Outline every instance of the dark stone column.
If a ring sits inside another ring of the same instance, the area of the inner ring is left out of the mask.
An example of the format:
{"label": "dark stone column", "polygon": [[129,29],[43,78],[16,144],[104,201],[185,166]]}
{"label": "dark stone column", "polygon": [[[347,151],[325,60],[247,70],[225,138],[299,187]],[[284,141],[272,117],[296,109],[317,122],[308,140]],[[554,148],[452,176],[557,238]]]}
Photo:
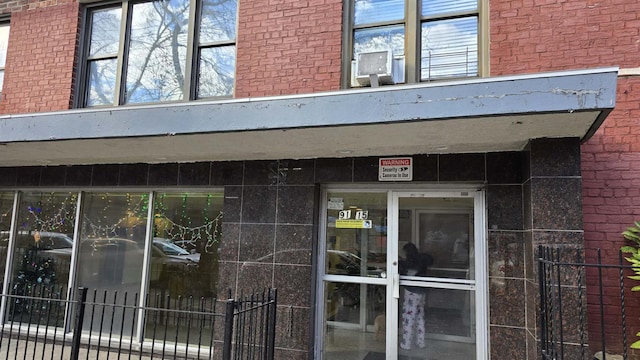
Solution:
{"label": "dark stone column", "polygon": [[[531,141],[525,155],[524,204],[524,218],[525,268],[526,284],[525,288],[527,317],[526,318],[528,359],[537,359],[541,357],[539,346],[539,283],[537,269],[537,250],[540,245],[560,249],[561,253],[571,257],[563,259],[574,261],[576,254],[582,254],[584,247],[582,212],[580,158],[580,141],[574,137],[562,139],[539,139]],[[565,341],[576,343],[578,339],[579,319],[576,309],[580,308],[580,299],[576,290],[577,277],[571,277],[564,280],[567,286],[563,290],[563,328]],[[565,348],[565,353],[570,353],[578,348],[573,349],[569,346]]]}

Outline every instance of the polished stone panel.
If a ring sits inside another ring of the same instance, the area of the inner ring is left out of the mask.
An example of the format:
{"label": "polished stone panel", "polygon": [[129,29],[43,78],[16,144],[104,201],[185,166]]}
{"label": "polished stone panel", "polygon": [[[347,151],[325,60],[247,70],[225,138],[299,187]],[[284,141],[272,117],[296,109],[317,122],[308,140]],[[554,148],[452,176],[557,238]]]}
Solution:
{"label": "polished stone panel", "polygon": [[527,360],[536,360],[541,359],[540,348],[539,340],[538,342],[535,337],[529,332],[528,331],[526,335],[527,355]]}
{"label": "polished stone panel", "polygon": [[274,223],[276,214],[274,210],[276,205],[277,188],[269,186],[245,186],[243,189],[242,216],[242,223]]}
{"label": "polished stone panel", "polygon": [[120,165],[119,172],[119,178],[118,183],[122,186],[144,186],[148,184],[149,176],[149,165],[147,164],[135,163],[137,164],[124,164]]}
{"label": "polished stone panel", "polygon": [[20,168],[10,167],[3,167],[1,168],[0,169],[0,186],[9,186],[11,187],[16,185],[18,170]]}
{"label": "polished stone panel", "polygon": [[524,225],[523,214],[523,187],[520,185],[490,185],[487,189],[487,199],[488,225],[491,230],[522,230]]}
{"label": "polished stone panel", "polygon": [[93,167],[92,182],[92,186],[117,186],[119,183],[119,178],[120,166],[111,164],[112,165],[96,165]]}
{"label": "polished stone panel", "polygon": [[178,181],[178,163],[169,163],[167,164],[151,164],[149,167],[149,179],[148,181],[149,185],[162,186],[177,185]]}
{"label": "polished stone panel", "polygon": [[275,161],[246,161],[244,167],[244,179],[243,184],[246,185],[272,185],[270,186],[278,185],[278,173],[279,163],[276,159]]}
{"label": "polished stone panel", "polygon": [[91,181],[93,169],[93,166],[89,165],[79,165],[77,166],[71,166],[67,167],[65,182],[65,186],[91,186]]}
{"label": "polished stone panel", "polygon": [[[274,287],[273,278],[274,268],[272,264],[251,263],[245,262],[238,263],[237,283],[238,293],[249,294],[257,291],[261,291],[266,288]],[[280,294],[282,290],[278,288],[278,305],[285,304],[281,300]]]}
{"label": "polished stone panel", "polygon": [[533,229],[581,230],[583,225],[582,218],[581,178],[532,178],[531,183],[531,200]]}
{"label": "polished stone panel", "polygon": [[236,223],[223,222],[222,229],[222,240],[219,245],[218,252],[219,259],[222,261],[238,261],[239,257],[240,237],[240,231],[241,225]]}
{"label": "polished stone panel", "polygon": [[487,175],[487,180],[489,184],[521,184],[523,181],[522,169],[523,165],[522,153],[518,152],[499,152],[495,153],[488,153],[486,157]]}
{"label": "polished stone panel", "polygon": [[239,222],[241,217],[242,204],[243,200],[243,188],[239,186],[224,186],[224,199],[223,210],[224,208],[223,220],[225,223],[232,222]]}
{"label": "polished stone panel", "polygon": [[178,185],[188,186],[189,185],[208,185],[210,177],[210,171],[211,165],[207,162],[200,162],[196,163],[187,163],[179,164],[178,175]]}
{"label": "polished stone panel", "polygon": [[300,350],[292,349],[282,349],[278,348],[275,350],[274,359],[299,360],[309,360],[310,358],[309,351]]}
{"label": "polished stone panel", "polygon": [[[353,176],[353,182],[378,182],[379,164],[379,157],[361,157],[359,158],[355,158],[353,162],[354,169]],[[415,166],[414,169],[415,172]]]}
{"label": "polished stone panel", "polygon": [[308,347],[310,331],[310,327],[312,323],[312,310],[306,307],[302,308],[289,306],[279,306],[276,314],[278,321],[276,327],[276,343],[280,348],[299,349],[304,349]]}
{"label": "polished stone panel", "polygon": [[17,177],[16,186],[39,186],[41,178],[42,167],[18,167],[17,170]]}
{"label": "polished stone panel", "polygon": [[230,162],[215,162],[211,164],[211,168],[210,172],[211,176],[210,185],[242,185],[243,181],[244,162],[238,161],[232,161]]}
{"label": "polished stone panel", "polygon": [[353,182],[353,158],[325,158],[316,160],[315,177],[315,182],[320,183],[343,182]]}
{"label": "polished stone panel", "polygon": [[532,208],[532,195],[531,191],[532,186],[529,178],[523,185],[523,227],[526,231],[532,229],[533,223],[532,215],[533,217]]}
{"label": "polished stone panel", "polygon": [[276,226],[275,263],[280,264],[289,264],[312,265],[312,257],[313,239],[315,235],[313,225],[291,225],[279,224]]}
{"label": "polished stone panel", "polygon": [[240,230],[240,239],[239,260],[242,262],[257,262],[272,263],[274,258],[274,247],[275,225],[271,224],[242,224]]}
{"label": "polished stone panel", "polygon": [[515,328],[495,326],[490,326],[491,359],[507,360],[508,359],[526,359],[527,354],[526,343],[526,331],[521,328]]}
{"label": "polished stone panel", "polygon": [[560,139],[535,139],[530,142],[531,156],[531,173],[532,177],[541,176],[580,176],[580,139],[576,138],[564,138]]}
{"label": "polished stone panel", "polygon": [[525,287],[523,279],[513,279],[501,277],[495,277],[489,276],[489,283],[490,313],[490,325],[497,325],[521,327],[525,327],[525,308],[523,305],[525,302]]}
{"label": "polished stone panel", "polygon": [[485,154],[446,154],[439,156],[439,181],[485,181]]}
{"label": "polished stone panel", "polygon": [[237,282],[238,266],[238,262],[219,261],[218,272],[219,273],[218,280],[218,288],[217,293],[219,298],[227,298],[230,289],[233,295],[236,291]]}
{"label": "polished stone panel", "polygon": [[523,233],[514,231],[490,231],[488,239],[488,252],[490,276],[514,278],[524,278],[524,271],[525,261],[524,257],[525,251],[525,245],[523,239]]}
{"label": "polished stone panel", "polygon": [[413,174],[414,181],[438,181],[438,155],[424,155],[414,155],[413,158],[414,163]]}
{"label": "polished stone panel", "polygon": [[318,194],[316,186],[280,186],[278,189],[277,223],[302,224],[312,224],[314,221],[314,213],[316,201]]}
{"label": "polished stone panel", "polygon": [[285,265],[275,264],[275,286],[278,290],[278,304],[283,306],[290,305],[295,306],[308,307],[311,303],[311,292],[312,270],[312,266],[296,265]]}
{"label": "polished stone panel", "polygon": [[525,288],[526,296],[524,305],[526,306],[526,327],[529,332],[536,335],[536,337],[539,336],[539,332],[540,310],[539,306],[540,302],[540,294],[539,285],[537,281],[525,280]]}
{"label": "polished stone panel", "polygon": [[284,185],[299,185],[312,184],[314,183],[315,167],[315,160],[281,160],[279,163],[279,184]]}
{"label": "polished stone panel", "polygon": [[55,166],[51,167],[43,167],[42,169],[40,183],[41,186],[64,186],[65,182],[66,173],[67,167],[65,166]]}

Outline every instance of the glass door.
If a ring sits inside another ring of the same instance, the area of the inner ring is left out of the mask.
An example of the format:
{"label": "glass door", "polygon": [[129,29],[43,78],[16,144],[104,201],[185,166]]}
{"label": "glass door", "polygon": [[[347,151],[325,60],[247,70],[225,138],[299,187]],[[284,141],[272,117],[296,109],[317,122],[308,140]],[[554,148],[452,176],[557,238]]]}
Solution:
{"label": "glass door", "polygon": [[394,316],[389,318],[387,326],[394,330],[388,337],[387,359],[425,359],[440,358],[450,360],[484,359],[486,355],[485,342],[485,313],[478,304],[484,304],[484,286],[478,286],[484,276],[484,235],[482,195],[468,192],[429,193],[394,193],[391,208],[391,221],[394,226],[390,241],[394,246],[393,251],[398,260],[393,262],[393,285],[390,309]]}
{"label": "glass door", "polygon": [[325,221],[321,249],[321,291],[318,298],[320,311],[318,325],[320,358],[326,360],[441,359],[487,359],[486,294],[484,202],[483,192],[326,191]]}

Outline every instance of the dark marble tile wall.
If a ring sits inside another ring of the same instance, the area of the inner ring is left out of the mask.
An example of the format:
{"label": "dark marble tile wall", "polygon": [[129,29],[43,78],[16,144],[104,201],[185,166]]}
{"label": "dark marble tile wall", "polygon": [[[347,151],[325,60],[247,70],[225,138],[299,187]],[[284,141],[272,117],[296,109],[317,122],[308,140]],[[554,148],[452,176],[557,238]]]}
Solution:
{"label": "dark marble tile wall", "polygon": [[[278,358],[308,359],[314,336],[312,331],[315,266],[313,253],[316,242],[319,194],[319,183],[378,183],[378,157],[362,158],[218,162],[213,163],[97,165],[48,167],[0,168],[0,187],[40,186],[86,188],[94,186],[200,187],[223,186],[225,191],[223,241],[220,247],[220,269],[219,288],[237,292],[272,286],[279,288],[278,319],[291,319],[279,323],[277,334]],[[558,181],[554,178],[547,179],[542,173],[549,172],[562,178],[576,173],[570,161],[554,166],[557,153],[533,143],[532,150],[525,153],[517,152],[480,154],[414,155],[414,181],[437,183],[478,182],[487,184],[490,322],[491,353],[510,354],[510,358],[524,359],[533,350],[528,338],[533,333],[528,327],[533,309],[534,282],[526,281],[533,269],[532,224],[540,225],[546,211],[561,203],[565,212],[575,206],[575,198],[553,193],[549,191],[577,191],[576,183]],[[577,218],[556,217],[552,214],[551,223],[563,221],[566,226],[579,226]],[[536,241],[554,241],[547,232],[536,235]],[[571,152],[571,144],[565,144],[562,152]],[[530,173],[542,177],[532,183]],[[553,194],[553,199],[537,199],[547,194]]]}
{"label": "dark marble tile wall", "polygon": [[[523,197],[525,272],[526,313],[527,345],[530,360],[541,356],[538,344],[539,314],[537,263],[538,246],[547,246],[562,249],[562,259],[576,261],[576,256],[580,257],[583,251],[583,239],[580,160],[580,139],[567,138],[563,139],[542,139],[532,140],[523,155]],[[572,308],[563,315],[564,328],[578,329],[580,321],[577,310],[582,302],[575,291],[568,291],[563,299],[563,309],[565,304]],[[568,271],[561,276],[572,284],[576,286],[576,274]],[[576,339],[576,333],[566,333],[567,338]]]}

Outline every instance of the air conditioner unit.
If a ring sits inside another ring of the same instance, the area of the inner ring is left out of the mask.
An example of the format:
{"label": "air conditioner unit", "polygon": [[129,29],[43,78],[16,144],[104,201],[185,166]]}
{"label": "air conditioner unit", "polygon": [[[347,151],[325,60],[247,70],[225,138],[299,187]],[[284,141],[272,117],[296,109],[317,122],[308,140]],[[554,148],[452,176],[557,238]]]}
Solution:
{"label": "air conditioner unit", "polygon": [[376,86],[379,84],[395,84],[404,82],[404,56],[394,56],[390,50],[367,52],[357,54],[356,60],[352,61],[351,78],[351,87],[368,86]]}

